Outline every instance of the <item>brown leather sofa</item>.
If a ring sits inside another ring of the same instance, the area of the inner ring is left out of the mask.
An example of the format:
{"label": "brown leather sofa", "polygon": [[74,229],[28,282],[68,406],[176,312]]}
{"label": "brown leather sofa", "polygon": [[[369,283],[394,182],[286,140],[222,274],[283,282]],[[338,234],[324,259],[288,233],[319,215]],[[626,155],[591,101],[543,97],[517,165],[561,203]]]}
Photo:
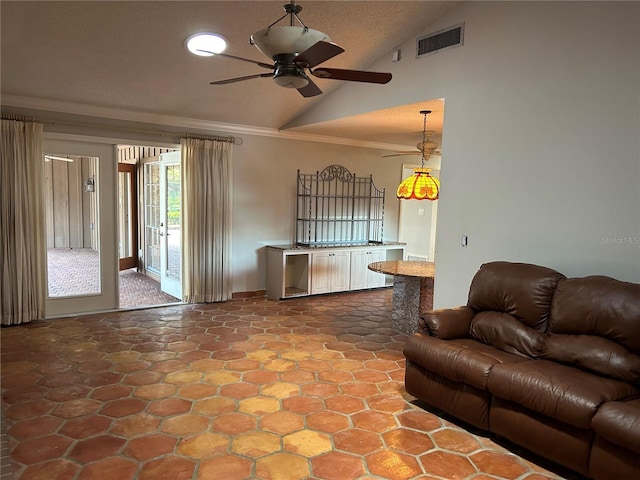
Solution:
{"label": "brown leather sofa", "polygon": [[602,276],[569,278],[549,268],[523,263],[493,262],[482,265],[472,281],[466,306],[423,313],[419,332],[409,337],[404,349],[406,360],[405,384],[407,392],[426,403],[474,426],[506,439],[560,465],[597,480],[640,480],[640,285]]}

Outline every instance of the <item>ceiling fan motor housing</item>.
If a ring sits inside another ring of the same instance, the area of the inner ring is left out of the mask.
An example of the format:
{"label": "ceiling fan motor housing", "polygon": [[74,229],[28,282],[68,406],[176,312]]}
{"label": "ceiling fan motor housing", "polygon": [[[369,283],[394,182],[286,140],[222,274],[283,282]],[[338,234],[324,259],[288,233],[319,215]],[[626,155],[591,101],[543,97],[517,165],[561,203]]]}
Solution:
{"label": "ceiling fan motor housing", "polygon": [[292,63],[281,63],[276,60],[276,68],[273,77],[276,84],[288,88],[301,88],[305,86],[309,83],[309,79],[303,69]]}

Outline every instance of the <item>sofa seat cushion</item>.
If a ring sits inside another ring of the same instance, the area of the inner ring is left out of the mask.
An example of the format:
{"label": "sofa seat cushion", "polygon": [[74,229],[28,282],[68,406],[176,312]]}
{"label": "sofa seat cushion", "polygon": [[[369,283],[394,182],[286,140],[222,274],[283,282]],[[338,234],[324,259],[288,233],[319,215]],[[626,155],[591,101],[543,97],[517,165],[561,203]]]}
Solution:
{"label": "sofa seat cushion", "polygon": [[494,365],[506,362],[523,362],[528,360],[524,357],[508,353],[472,339],[441,340],[441,339],[420,334],[414,334],[408,338],[404,348],[404,354],[407,359],[421,366],[427,371],[435,373],[452,381],[460,382],[486,391],[489,373]]}
{"label": "sofa seat cushion", "polygon": [[638,391],[628,384],[600,376],[572,367],[546,360],[530,360],[519,363],[504,363],[495,365],[491,371],[487,385],[491,393],[501,398],[520,404],[529,409],[560,421],[582,428],[588,429],[591,425],[591,421],[597,410],[604,402],[632,398]]}
{"label": "sofa seat cushion", "polygon": [[626,448],[640,454],[640,399],[630,400],[632,401],[618,402],[607,402],[600,407],[594,417],[592,423],[593,430],[600,436],[612,443]]}

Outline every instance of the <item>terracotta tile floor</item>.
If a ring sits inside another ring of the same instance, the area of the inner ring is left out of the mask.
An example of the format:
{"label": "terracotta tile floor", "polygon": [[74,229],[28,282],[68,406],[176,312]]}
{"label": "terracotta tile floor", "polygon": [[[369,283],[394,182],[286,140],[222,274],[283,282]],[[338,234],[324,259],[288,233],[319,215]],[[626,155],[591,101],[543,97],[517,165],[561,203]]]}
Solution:
{"label": "terracotta tile floor", "polygon": [[37,322],[1,329],[2,403],[15,479],[45,480],[328,479],[501,479],[536,480],[560,478],[481,436],[477,436],[415,405],[403,389],[404,361],[402,349],[406,337],[390,329],[391,289],[275,301],[257,298],[202,305],[182,305]]}
{"label": "terracotta tile floor", "polygon": [[[48,285],[48,294],[52,297],[63,297],[100,291],[99,278],[99,255],[96,250],[85,248],[52,248],[47,251]],[[179,299],[160,291],[160,283],[147,276],[137,272],[135,268],[119,271],[119,308],[127,308],[143,306],[152,306],[180,302]]]}

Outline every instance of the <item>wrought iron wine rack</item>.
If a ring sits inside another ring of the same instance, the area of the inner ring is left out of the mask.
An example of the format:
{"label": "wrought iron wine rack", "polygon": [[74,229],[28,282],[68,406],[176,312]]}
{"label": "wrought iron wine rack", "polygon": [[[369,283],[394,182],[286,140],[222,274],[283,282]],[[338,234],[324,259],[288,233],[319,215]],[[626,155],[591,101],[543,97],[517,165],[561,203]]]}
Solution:
{"label": "wrought iron wine rack", "polygon": [[383,224],[385,191],[377,188],[373,182],[372,175],[365,177],[358,177],[343,166],[332,165],[314,174],[302,174],[298,169],[297,178],[296,240],[297,246],[317,247],[371,245],[383,244]]}

